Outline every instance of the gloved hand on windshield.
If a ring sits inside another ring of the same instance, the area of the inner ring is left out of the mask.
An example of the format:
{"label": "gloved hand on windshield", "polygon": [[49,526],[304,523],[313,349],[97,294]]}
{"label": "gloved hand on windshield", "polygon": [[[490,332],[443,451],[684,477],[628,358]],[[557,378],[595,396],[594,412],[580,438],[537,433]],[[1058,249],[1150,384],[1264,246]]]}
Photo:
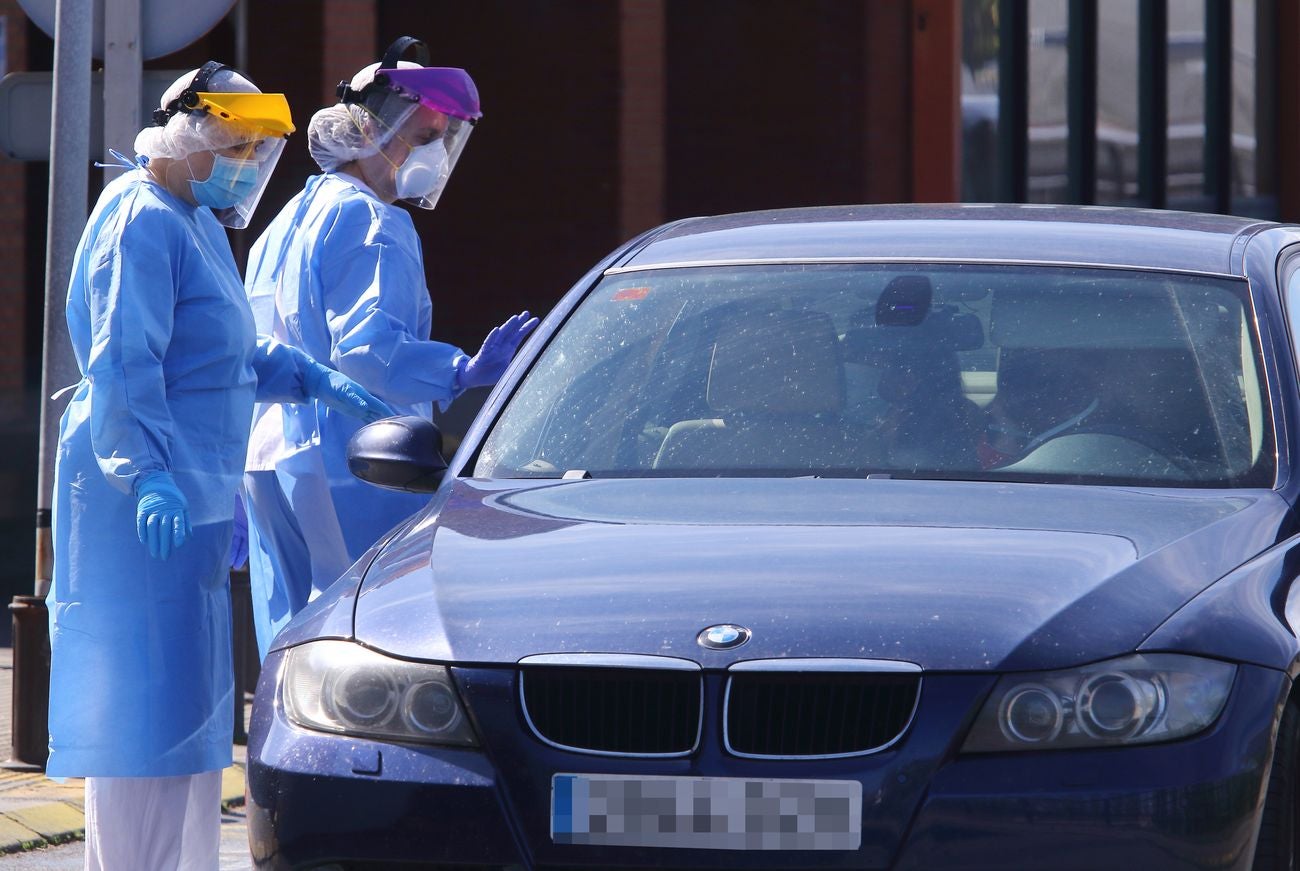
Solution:
{"label": "gloved hand on windshield", "polygon": [[478,353],[471,358],[460,358],[458,365],[457,382],[462,389],[494,385],[505,371],[520,343],[540,322],[525,311],[508,319],[505,323],[493,328],[485,339]]}
{"label": "gloved hand on windshield", "polygon": [[304,374],[304,387],[308,396],[320,400],[329,408],[369,422],[397,414],[388,405],[371,394],[359,384],[336,370],[313,361]]}
{"label": "gloved hand on windshield", "polygon": [[147,546],[152,557],[165,560],[191,537],[192,533],[187,501],[176,485],[170,473],[161,471],[146,474],[136,486],[137,510],[137,532],[139,540]]}

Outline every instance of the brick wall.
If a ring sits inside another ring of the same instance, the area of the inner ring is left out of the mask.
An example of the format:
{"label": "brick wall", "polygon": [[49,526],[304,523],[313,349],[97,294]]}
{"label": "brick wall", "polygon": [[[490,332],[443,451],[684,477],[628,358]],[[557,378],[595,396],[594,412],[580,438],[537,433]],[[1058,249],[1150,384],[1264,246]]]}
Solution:
{"label": "brick wall", "polygon": [[[335,88],[339,80],[349,78],[359,69],[378,60],[377,47],[375,0],[323,0],[322,9],[321,83],[320,106],[329,106],[337,101]],[[309,120],[310,114],[304,112],[304,121]]]}
{"label": "brick wall", "polygon": [[665,167],[664,154],[666,115],[664,74],[666,65],[664,0],[620,0],[620,53],[619,148],[620,236],[627,239],[664,221]]}
{"label": "brick wall", "polygon": [[749,210],[863,202],[868,180],[862,145],[872,122],[862,112],[866,89],[863,38],[869,24],[867,5],[836,0],[709,0],[668,0],[666,7],[666,219]]}

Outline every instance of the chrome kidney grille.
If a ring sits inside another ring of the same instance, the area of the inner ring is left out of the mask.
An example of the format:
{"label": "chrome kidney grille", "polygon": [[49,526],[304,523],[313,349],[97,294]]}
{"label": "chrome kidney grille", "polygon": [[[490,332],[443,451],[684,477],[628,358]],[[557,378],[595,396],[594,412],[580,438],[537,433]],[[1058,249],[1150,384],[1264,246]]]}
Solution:
{"label": "chrome kidney grille", "polygon": [[[921,679],[920,669],[912,664],[872,660],[791,659],[741,662],[729,669],[722,701],[722,728],[725,750],[736,756],[759,758],[822,758],[868,754],[889,747],[904,734],[917,708]],[[553,747],[579,752],[614,756],[659,757],[688,756],[696,750],[701,739],[704,676],[696,663],[664,657],[586,654],[556,654],[528,658],[521,663],[519,692],[523,715],[534,735]]]}
{"label": "chrome kidney grille", "polygon": [[701,683],[699,671],[664,671],[641,668],[546,668],[525,669],[521,673],[521,695],[526,719],[537,737],[559,748],[606,755],[661,757],[689,755],[698,744],[701,714]]}
{"label": "chrome kidney grille", "polygon": [[911,721],[919,695],[920,674],[856,672],[771,672],[744,672],[731,675],[727,691],[724,738],[727,750],[737,756],[765,758],[797,758],[851,756],[879,751],[897,741]]}

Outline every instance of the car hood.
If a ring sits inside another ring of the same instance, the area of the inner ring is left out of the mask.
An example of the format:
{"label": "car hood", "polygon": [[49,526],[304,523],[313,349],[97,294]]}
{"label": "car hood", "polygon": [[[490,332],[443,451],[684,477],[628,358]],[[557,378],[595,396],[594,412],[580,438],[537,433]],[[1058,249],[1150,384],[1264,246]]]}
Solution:
{"label": "car hood", "polygon": [[[1277,540],[1288,508],[1272,491],[1201,491],[972,482],[810,479],[456,480],[443,490],[424,516],[389,544],[369,568],[357,599],[353,631],[360,642],[403,657],[444,662],[511,663],[533,654],[568,652],[636,653],[681,657],[718,669],[740,660],[774,657],[858,657],[911,661],[928,670],[1038,669],[1071,665],[1127,652],[1198,592]],[[721,623],[740,624],[753,632],[746,645],[727,651],[707,651],[695,641],[702,628]]]}

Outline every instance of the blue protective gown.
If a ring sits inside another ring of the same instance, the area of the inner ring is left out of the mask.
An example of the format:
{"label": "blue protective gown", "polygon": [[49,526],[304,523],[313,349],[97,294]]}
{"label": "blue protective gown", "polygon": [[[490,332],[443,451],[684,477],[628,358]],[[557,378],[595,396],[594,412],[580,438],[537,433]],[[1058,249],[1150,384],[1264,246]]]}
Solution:
{"label": "blue protective gown", "polygon": [[[330,364],[402,413],[430,417],[434,401],[444,406],[456,396],[455,365],[463,350],[431,339],[432,307],[426,285],[420,242],[408,212],[378,199],[363,183],[345,174],[327,173],[313,178],[283,209],[251,249],[245,282],[259,331]],[[361,423],[316,403],[297,406],[259,404],[256,409],[245,481],[249,529],[249,563],[255,625],[263,658],[273,637],[312,596],[332,583],[384,533],[427,503],[429,497],[383,490],[354,478],[346,467],[346,443]]]}
{"label": "blue protective gown", "polygon": [[[150,777],[196,774],[231,764],[233,693],[228,566],[234,499],[243,466],[254,398],[303,401],[304,355],[268,340],[259,341],[227,237],[209,209],[185,204],[136,169],[111,182],[98,200],[76,251],[67,302],[68,333],[83,377],[61,419],[53,504],[54,578],[48,598],[52,652],[49,720],[51,776]],[[189,504],[194,536],[167,560],[154,559],[137,539],[133,489],[137,478],[152,471],[170,471]]]}

